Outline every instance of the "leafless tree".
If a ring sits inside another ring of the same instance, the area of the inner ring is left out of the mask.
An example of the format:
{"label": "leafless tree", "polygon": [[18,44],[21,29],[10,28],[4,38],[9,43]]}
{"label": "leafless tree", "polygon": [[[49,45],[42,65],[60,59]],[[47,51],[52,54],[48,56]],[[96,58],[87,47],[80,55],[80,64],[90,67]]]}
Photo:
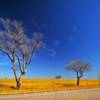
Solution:
{"label": "leafless tree", "polygon": [[91,68],[90,64],[83,61],[77,60],[76,61],[72,61],[71,63],[66,66],[67,70],[71,70],[75,72],[77,76],[77,86],[79,86],[80,82],[80,78],[82,78],[84,74],[84,72],[89,71]]}
{"label": "leafless tree", "polygon": [[97,77],[98,80],[100,80],[100,74],[98,74]]}
{"label": "leafless tree", "polygon": [[[16,81],[16,87],[17,89],[21,88],[21,79],[25,76],[27,68],[31,62],[33,56],[37,50],[38,49],[44,46],[43,39],[43,34],[41,33],[34,33],[32,37],[32,38],[28,36],[25,34],[25,30],[21,22],[19,22],[15,20],[11,21],[12,20],[0,18],[0,26],[2,29],[2,31],[0,33],[0,51],[4,53],[4,54],[8,56],[8,57],[12,63],[13,67],[12,68]],[[20,71],[20,75],[18,75],[18,71]]]}
{"label": "leafless tree", "polygon": [[59,75],[54,78],[58,79],[61,79],[63,77]]}

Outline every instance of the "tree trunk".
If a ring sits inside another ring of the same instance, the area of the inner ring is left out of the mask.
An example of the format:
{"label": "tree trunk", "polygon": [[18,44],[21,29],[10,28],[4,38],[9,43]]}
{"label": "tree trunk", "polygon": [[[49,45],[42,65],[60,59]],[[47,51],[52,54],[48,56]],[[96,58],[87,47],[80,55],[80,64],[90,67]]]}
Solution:
{"label": "tree trunk", "polygon": [[16,82],[16,88],[18,89],[22,88],[22,79],[24,78],[25,74],[21,74],[19,78]]}
{"label": "tree trunk", "polygon": [[77,78],[77,86],[79,86],[80,82],[80,78],[78,76]]}
{"label": "tree trunk", "polygon": [[22,81],[18,80],[16,82],[16,88],[19,89],[21,88],[21,82]]}
{"label": "tree trunk", "polygon": [[15,75],[16,85],[16,89],[20,89],[22,86],[22,80],[24,77],[26,73],[26,69],[23,69],[25,70],[21,73],[20,77],[18,77],[17,72],[15,68],[15,67],[11,69],[13,69],[14,77]]}
{"label": "tree trunk", "polygon": [[16,71],[13,70],[16,82],[16,88],[19,89],[21,88],[21,82],[17,75]]}
{"label": "tree trunk", "polygon": [[21,74],[17,81],[16,82],[16,88],[18,89],[22,88],[22,79],[24,78],[25,74]]}
{"label": "tree trunk", "polygon": [[11,69],[13,69],[14,76],[15,76],[16,83],[16,87],[18,90],[21,86],[20,81],[18,78],[17,73],[15,67]]}
{"label": "tree trunk", "polygon": [[25,74],[26,73],[22,74],[21,74],[17,82],[17,86],[15,87],[18,89],[22,88],[22,79],[24,78]]}
{"label": "tree trunk", "polygon": [[16,83],[16,89],[20,89],[21,87],[21,82],[20,77],[19,79],[15,68],[13,68],[13,72],[15,77]]}

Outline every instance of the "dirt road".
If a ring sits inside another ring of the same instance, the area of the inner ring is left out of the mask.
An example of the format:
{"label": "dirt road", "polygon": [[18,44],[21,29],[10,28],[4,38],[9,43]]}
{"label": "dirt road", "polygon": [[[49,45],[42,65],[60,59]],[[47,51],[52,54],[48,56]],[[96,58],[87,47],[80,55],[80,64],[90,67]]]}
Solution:
{"label": "dirt road", "polygon": [[56,92],[42,93],[35,93],[25,94],[11,95],[3,95],[5,96],[1,95],[0,98],[0,100],[100,100],[100,88],[98,89],[88,89],[78,90],[74,90],[62,91]]}

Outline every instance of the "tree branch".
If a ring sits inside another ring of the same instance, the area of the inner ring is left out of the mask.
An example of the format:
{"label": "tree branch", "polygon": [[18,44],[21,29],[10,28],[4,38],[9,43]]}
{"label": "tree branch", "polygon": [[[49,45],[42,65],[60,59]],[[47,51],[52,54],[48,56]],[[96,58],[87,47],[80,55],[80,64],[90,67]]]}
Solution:
{"label": "tree branch", "polygon": [[16,57],[18,61],[20,72],[22,73],[21,65],[20,60],[20,59],[17,54]]}
{"label": "tree branch", "polygon": [[13,61],[13,60],[9,54],[10,53],[8,53],[5,51],[1,49],[0,50],[0,51],[7,55],[8,57],[11,61],[12,63]]}
{"label": "tree branch", "polygon": [[28,63],[28,66],[30,64],[33,56],[35,49],[36,51],[36,46],[33,46],[33,47],[30,59]]}

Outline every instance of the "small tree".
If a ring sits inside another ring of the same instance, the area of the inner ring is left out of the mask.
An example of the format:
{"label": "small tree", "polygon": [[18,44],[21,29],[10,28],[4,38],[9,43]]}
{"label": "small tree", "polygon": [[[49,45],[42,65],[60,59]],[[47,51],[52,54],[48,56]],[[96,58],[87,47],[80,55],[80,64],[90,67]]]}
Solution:
{"label": "small tree", "polygon": [[[4,53],[6,55],[7,55],[11,62],[13,66],[12,68],[16,81],[16,88],[18,88],[18,90],[21,86],[21,79],[25,76],[27,68],[29,65],[31,61],[33,56],[37,50],[38,49],[44,46],[44,43],[42,42],[43,38],[43,35],[40,33],[36,33],[32,35],[34,36],[29,37],[25,32],[24,28],[21,22],[15,21],[17,20],[12,21],[8,19],[6,19],[0,18],[0,25],[2,30],[0,34],[0,51]],[[20,74],[17,73],[21,72],[20,73]]]}
{"label": "small tree", "polygon": [[59,75],[54,78],[58,79],[61,79],[63,77]]}
{"label": "small tree", "polygon": [[75,72],[77,76],[77,86],[79,86],[80,82],[80,78],[82,78],[84,73],[84,72],[89,71],[91,66],[89,65],[91,64],[78,60],[74,61],[71,62],[71,63],[66,66],[67,70],[71,70]]}
{"label": "small tree", "polygon": [[97,77],[98,80],[100,80],[100,74],[98,74]]}

